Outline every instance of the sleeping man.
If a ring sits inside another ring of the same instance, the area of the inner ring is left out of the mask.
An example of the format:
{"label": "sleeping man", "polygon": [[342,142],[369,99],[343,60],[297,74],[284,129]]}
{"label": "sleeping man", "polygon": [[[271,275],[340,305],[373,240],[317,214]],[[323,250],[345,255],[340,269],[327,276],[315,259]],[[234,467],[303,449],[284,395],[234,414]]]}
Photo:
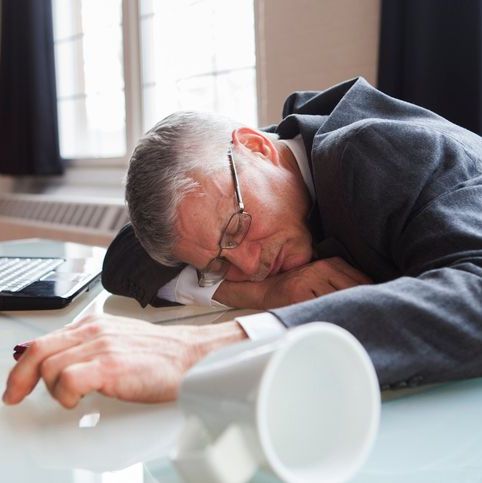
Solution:
{"label": "sleeping man", "polygon": [[111,292],[136,298],[142,306],[176,302],[210,304],[259,309],[261,313],[210,326],[157,326],[129,318],[90,317],[34,341],[11,372],[3,400],[10,405],[20,402],[42,377],[52,395],[65,407],[74,407],[83,395],[94,390],[123,400],[154,402],[175,399],[183,373],[211,350],[247,338],[277,337],[291,327],[315,321],[328,321],[346,328],[360,340],[372,359],[382,388],[397,388],[482,375],[482,138],[423,108],[391,98],[358,77],[322,92],[302,92],[291,95],[285,103],[282,122],[262,131],[214,114],[178,112],[158,123],[139,142],[131,158],[125,191],[131,223],[122,229],[109,248],[104,264],[103,284]]}

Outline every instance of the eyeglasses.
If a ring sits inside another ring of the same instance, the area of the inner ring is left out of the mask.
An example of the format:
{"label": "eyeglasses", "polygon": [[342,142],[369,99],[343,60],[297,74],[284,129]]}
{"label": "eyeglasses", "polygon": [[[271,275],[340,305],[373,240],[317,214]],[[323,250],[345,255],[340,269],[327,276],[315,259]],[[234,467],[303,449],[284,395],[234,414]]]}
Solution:
{"label": "eyeglasses", "polygon": [[238,206],[238,211],[231,216],[222,234],[219,244],[219,250],[217,256],[211,260],[203,270],[198,271],[198,283],[200,287],[208,287],[217,283],[223,279],[230,266],[230,262],[220,255],[223,249],[233,249],[239,246],[248,233],[252,218],[251,215],[244,210],[244,205],[240,189],[239,182],[232,152],[232,146],[230,146],[227,154],[229,161],[234,184],[236,197]]}

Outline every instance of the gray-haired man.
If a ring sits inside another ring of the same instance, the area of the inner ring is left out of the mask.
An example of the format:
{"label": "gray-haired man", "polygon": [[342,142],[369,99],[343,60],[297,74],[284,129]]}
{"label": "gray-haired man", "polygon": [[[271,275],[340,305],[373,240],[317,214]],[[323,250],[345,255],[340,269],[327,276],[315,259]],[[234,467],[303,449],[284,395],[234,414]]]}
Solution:
{"label": "gray-haired man", "polygon": [[127,319],[90,319],[64,331],[41,338],[27,351],[11,374],[5,401],[20,402],[41,376],[62,405],[74,406],[81,395],[92,390],[129,400],[159,401],[175,397],[183,372],[210,350],[249,336],[253,338],[276,335],[289,327],[317,320],[331,321],[348,329],[365,345],[375,365],[382,387],[398,387],[482,375],[482,139],[422,108],[390,98],[369,86],[363,79],[351,80],[321,93],[295,93],[286,101],[282,122],[273,129],[280,138],[212,116],[179,114],[160,123],[138,144],[129,169],[127,196],[132,223],[121,232],[108,250],[103,278],[105,286],[113,292],[135,297],[143,305],[160,303],[160,297],[180,301],[213,300],[227,305],[271,309],[251,317],[209,327],[158,327]]}

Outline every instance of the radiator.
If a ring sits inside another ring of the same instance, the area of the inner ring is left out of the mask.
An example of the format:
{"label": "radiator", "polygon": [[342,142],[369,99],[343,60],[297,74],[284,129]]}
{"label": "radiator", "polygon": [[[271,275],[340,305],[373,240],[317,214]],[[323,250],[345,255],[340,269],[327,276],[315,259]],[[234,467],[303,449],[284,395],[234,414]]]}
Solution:
{"label": "radiator", "polygon": [[97,198],[99,199],[71,198],[67,199],[51,195],[21,194],[0,195],[0,239],[4,240],[17,238],[34,237],[61,239],[105,246],[111,241],[113,237],[124,224],[128,222],[128,214],[124,203],[120,200]]}

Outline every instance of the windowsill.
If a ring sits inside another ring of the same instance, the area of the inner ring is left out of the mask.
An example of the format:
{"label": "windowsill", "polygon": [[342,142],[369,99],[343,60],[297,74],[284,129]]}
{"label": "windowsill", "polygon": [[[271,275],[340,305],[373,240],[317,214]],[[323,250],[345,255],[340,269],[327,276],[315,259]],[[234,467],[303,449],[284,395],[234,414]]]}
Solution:
{"label": "windowsill", "polygon": [[60,197],[65,195],[79,197],[91,197],[116,199],[120,201],[124,201],[124,180],[126,172],[126,166],[98,166],[100,167],[74,165],[66,168],[64,175],[60,176],[46,176],[10,177],[8,176],[0,177],[0,191],[3,193],[14,193],[47,194]]}

